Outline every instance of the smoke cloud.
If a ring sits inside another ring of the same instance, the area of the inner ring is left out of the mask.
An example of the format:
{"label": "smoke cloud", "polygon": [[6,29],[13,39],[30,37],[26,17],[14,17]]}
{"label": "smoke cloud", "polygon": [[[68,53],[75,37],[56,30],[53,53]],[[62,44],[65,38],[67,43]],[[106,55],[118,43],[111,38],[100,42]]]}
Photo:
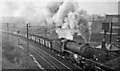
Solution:
{"label": "smoke cloud", "polygon": [[[55,26],[55,30],[58,35],[58,38],[63,38],[71,40],[74,40],[73,37],[74,34],[77,33],[77,35],[83,36],[82,37],[85,41],[87,44],[89,41],[91,36],[91,32],[90,28],[89,23],[86,17],[87,17],[87,15],[84,10],[79,9],[79,7],[77,3],[78,2],[73,2],[65,1],[63,2],[52,2],[41,4],[43,3],[8,3],[4,10],[4,11],[9,13],[9,16],[20,17],[22,17],[26,19],[24,20],[32,24],[42,25],[46,26],[50,25],[54,25]],[[7,13],[3,13],[5,17],[6,14]],[[42,5],[44,6],[41,6]],[[9,8],[11,9],[8,9]]]}
{"label": "smoke cloud", "polygon": [[62,26],[64,22],[65,17],[67,17],[67,14],[70,12],[74,11],[76,7],[75,8],[76,4],[75,2],[73,3],[74,2],[69,2],[65,1],[62,5],[59,6],[59,10],[57,12],[53,17],[53,19],[56,24],[56,26]]}
{"label": "smoke cloud", "polygon": [[[86,17],[87,16],[85,12],[84,14],[84,11],[79,9],[76,3],[77,2],[66,2],[66,1],[61,5],[60,4],[59,9],[55,14],[54,16],[53,14],[53,20],[56,24],[56,33],[58,34],[58,38],[65,38],[70,40],[74,40],[73,37],[74,34],[77,33],[77,35],[83,36],[82,37],[85,41],[87,43],[89,42],[91,35],[91,31],[89,23]],[[61,26],[61,28],[59,27],[57,26]]]}

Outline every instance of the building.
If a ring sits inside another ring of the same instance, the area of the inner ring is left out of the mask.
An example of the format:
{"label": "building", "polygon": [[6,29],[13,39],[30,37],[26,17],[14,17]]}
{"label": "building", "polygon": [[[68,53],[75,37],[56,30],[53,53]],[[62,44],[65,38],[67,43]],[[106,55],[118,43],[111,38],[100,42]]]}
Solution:
{"label": "building", "polygon": [[[120,15],[119,14],[117,15],[106,15],[106,17],[105,22],[110,24],[109,27],[109,32],[116,34],[117,36],[116,41],[120,43]],[[112,25],[112,26],[111,27],[111,25]],[[111,30],[111,28],[112,28],[112,29]],[[111,32],[111,31],[112,31],[113,32]]]}

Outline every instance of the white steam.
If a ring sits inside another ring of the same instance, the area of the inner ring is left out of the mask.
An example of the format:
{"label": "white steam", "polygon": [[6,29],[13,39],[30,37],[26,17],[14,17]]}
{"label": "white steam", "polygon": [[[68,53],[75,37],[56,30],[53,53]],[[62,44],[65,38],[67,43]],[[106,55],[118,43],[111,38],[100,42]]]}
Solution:
{"label": "white steam", "polygon": [[[89,24],[89,23],[86,18],[87,17],[83,17],[86,16],[83,11],[80,10],[75,2],[64,2],[63,4],[59,6],[59,9],[53,17],[53,20],[56,24],[56,29],[57,27],[56,32],[57,33],[59,38],[65,38],[71,40],[73,40],[73,36],[76,32],[77,34],[78,35],[82,36],[82,37],[85,41],[87,43],[89,42],[91,35],[91,30]],[[61,28],[59,27],[57,26],[61,26]]]}
{"label": "white steam", "polygon": [[[41,3],[7,3],[4,10],[3,14],[5,17],[7,13],[10,16],[21,17],[25,18],[25,21],[27,21],[32,24],[42,25],[46,25],[46,26],[50,25],[54,25],[56,28],[56,30],[55,30],[58,35],[58,38],[65,38],[71,40],[73,40],[73,36],[76,32],[78,36],[79,35],[82,36],[86,43],[88,43],[90,39],[91,35],[91,30],[89,24],[89,22],[88,22],[86,17],[88,16],[84,13],[85,12],[80,10],[82,9],[79,9],[77,2],[73,2],[65,1],[63,2],[57,2]],[[45,6],[40,6],[40,5],[44,5]],[[61,28],[59,27],[60,25],[61,27]]]}
{"label": "white steam", "polygon": [[77,3],[70,2],[66,2],[66,1],[61,5],[59,6],[59,10],[57,12],[53,17],[53,19],[56,24],[56,26],[62,26],[64,22],[65,17],[67,17],[67,14],[70,12],[75,10],[75,4]]}

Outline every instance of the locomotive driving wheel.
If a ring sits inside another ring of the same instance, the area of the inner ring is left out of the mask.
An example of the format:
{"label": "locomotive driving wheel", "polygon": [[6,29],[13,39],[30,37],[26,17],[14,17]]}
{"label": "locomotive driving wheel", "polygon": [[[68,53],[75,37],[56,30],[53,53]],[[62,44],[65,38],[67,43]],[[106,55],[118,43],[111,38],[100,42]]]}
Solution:
{"label": "locomotive driving wheel", "polygon": [[74,54],[69,54],[69,59],[72,63],[76,63],[74,56]]}

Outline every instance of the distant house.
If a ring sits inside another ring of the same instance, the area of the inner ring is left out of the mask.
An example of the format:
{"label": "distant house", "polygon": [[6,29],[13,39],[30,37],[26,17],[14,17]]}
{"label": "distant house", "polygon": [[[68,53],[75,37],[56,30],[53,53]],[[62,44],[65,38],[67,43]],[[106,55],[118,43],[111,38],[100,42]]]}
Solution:
{"label": "distant house", "polygon": [[92,32],[94,33],[98,33],[103,31],[102,27],[102,23],[108,23],[109,24],[109,28],[108,32],[110,32],[110,27],[112,22],[112,33],[118,33],[120,28],[120,20],[119,22],[120,18],[120,15],[106,15],[106,17],[98,17],[94,18],[94,20],[92,22]]}
{"label": "distant house", "polygon": [[[120,20],[119,22],[120,18],[120,15],[106,15],[106,17],[105,21],[109,23],[110,24],[112,23],[112,27],[113,33],[119,33],[120,29]],[[111,25],[108,26],[110,27]],[[110,31],[110,30],[109,29],[109,31]]]}

